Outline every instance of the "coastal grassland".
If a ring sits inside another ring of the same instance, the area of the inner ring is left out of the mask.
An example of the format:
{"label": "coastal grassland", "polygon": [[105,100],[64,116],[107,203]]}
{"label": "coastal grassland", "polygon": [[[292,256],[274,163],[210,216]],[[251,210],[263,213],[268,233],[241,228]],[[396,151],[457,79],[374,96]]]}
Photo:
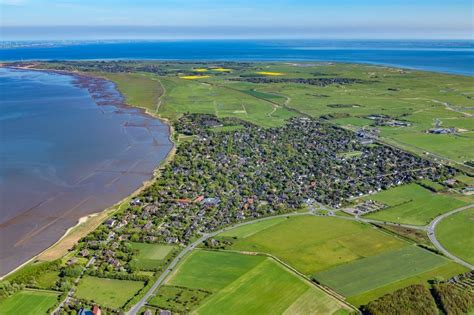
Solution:
{"label": "coastal grassland", "polygon": [[179,80],[169,77],[161,80],[167,92],[163,98],[163,103],[160,107],[158,112],[161,117],[167,118],[173,120],[178,118],[185,113],[193,113],[214,114],[220,117],[236,117],[264,127],[271,127],[283,125],[285,120],[296,115],[296,114],[282,107],[278,107],[267,100],[250,95],[246,92],[228,88],[212,83],[213,81],[205,82],[201,81],[197,82],[192,80]]}
{"label": "coastal grassland", "polygon": [[440,221],[436,227],[436,231],[435,232],[438,240],[448,251],[474,265],[474,208],[469,209],[453,214]]}
{"label": "coastal grassland", "polygon": [[79,283],[76,290],[75,295],[77,298],[84,299],[109,307],[116,309],[119,309],[125,305],[125,303],[135,295],[143,288],[144,283],[139,281],[120,280],[94,277],[88,276],[84,276]]}
{"label": "coastal grassland", "polygon": [[287,220],[287,218],[283,217],[274,218],[242,226],[237,228],[231,229],[219,234],[219,236],[226,237],[230,237],[245,238],[250,236],[263,230]]}
{"label": "coastal grassland", "polygon": [[467,272],[468,269],[454,262],[449,262],[438,267],[410,277],[398,280],[386,285],[378,287],[372,290],[368,291],[352,296],[347,299],[350,303],[357,306],[365,304],[386,294],[413,284],[422,284],[428,287],[430,286],[429,282],[433,280],[447,280],[454,276]]}
{"label": "coastal grassland", "polygon": [[214,314],[223,312],[227,314],[248,314],[263,313],[270,314],[281,313],[294,314],[299,312],[310,313],[325,313],[330,314],[341,309],[347,309],[344,305],[284,268],[272,259],[264,256],[246,255],[233,252],[195,250],[182,263],[175,272],[168,284],[183,287],[187,287],[195,290],[199,289],[212,292],[211,296],[203,300],[202,304],[195,310],[199,314]]}
{"label": "coastal grassland", "polygon": [[59,293],[48,291],[22,290],[9,297],[4,299],[0,299],[0,314],[17,314],[28,315],[47,314],[47,311],[53,306],[54,306],[58,299]]}
{"label": "coastal grassland", "polygon": [[152,114],[156,113],[160,98],[164,92],[163,88],[158,78],[152,75],[139,73],[109,73],[101,72],[100,75],[116,83],[118,89],[125,98],[127,104],[145,109],[148,112]]}
{"label": "coastal grassland", "polygon": [[[285,72],[288,77],[308,77],[321,78],[342,77],[363,80],[359,83],[347,85],[334,84],[325,86],[315,86],[290,83],[252,84],[256,88],[288,97],[289,101],[287,106],[305,114],[315,117],[326,115],[333,115],[333,122],[343,126],[368,126],[374,122],[364,118],[371,114],[384,114],[393,118],[405,120],[412,124],[408,127],[381,127],[381,135],[412,151],[419,152],[429,151],[459,162],[473,158],[471,150],[465,150],[472,146],[473,116],[474,99],[468,96],[474,93],[474,78],[468,77],[426,72],[410,71],[384,67],[361,65],[334,64],[303,67],[280,65],[278,71]],[[426,130],[433,127],[436,120],[440,120],[443,127],[452,127],[467,130],[458,136],[426,134]]]}
{"label": "coastal grassland", "polygon": [[138,251],[138,254],[134,256],[132,263],[135,267],[141,270],[155,270],[161,266],[165,260],[174,249],[175,247],[169,245],[141,243],[131,242],[130,244],[132,249]]}
{"label": "coastal grassland", "polygon": [[[411,133],[407,133],[392,135],[391,138],[403,145],[408,145],[408,147],[413,147],[439,155],[460,162],[469,161],[474,159],[474,153],[472,149],[474,142],[474,132],[470,132],[459,135],[437,135],[425,133],[419,133],[415,134]],[[473,123],[474,125],[474,118]]]}
{"label": "coastal grassland", "polygon": [[223,288],[263,261],[266,258],[262,256],[239,255],[234,253],[198,250],[192,252],[179,267],[167,283],[176,286],[180,286],[211,291],[216,291]]}
{"label": "coastal grassland", "polygon": [[267,253],[275,256],[287,263],[299,271],[307,275],[312,275],[317,272],[334,266],[402,247],[408,245],[405,242],[385,233],[379,231],[372,226],[344,219],[329,217],[318,217],[309,215],[288,218],[284,221],[244,238],[237,238],[230,249],[243,251]]}
{"label": "coastal grassland", "polygon": [[377,212],[368,214],[364,217],[385,221],[417,225],[423,225],[427,224],[437,216],[441,214],[460,207],[467,203],[446,195],[436,194],[424,188],[417,184],[409,184],[400,186],[363,198],[381,202],[387,205],[388,207]]}
{"label": "coastal grassland", "polygon": [[443,257],[413,245],[379,254],[375,256],[365,258],[317,273],[313,276],[316,280],[332,288],[344,296],[352,296],[407,278],[441,266],[449,263],[449,261]]}

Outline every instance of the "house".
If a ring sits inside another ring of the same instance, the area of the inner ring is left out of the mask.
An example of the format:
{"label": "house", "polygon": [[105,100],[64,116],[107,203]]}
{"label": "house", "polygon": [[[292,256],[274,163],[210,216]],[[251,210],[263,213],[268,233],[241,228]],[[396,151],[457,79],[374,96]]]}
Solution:
{"label": "house", "polygon": [[172,313],[168,310],[160,310],[160,315],[172,315]]}
{"label": "house", "polygon": [[137,198],[133,199],[130,203],[132,206],[136,206],[141,205],[142,202],[141,201],[139,198]]}
{"label": "house", "polygon": [[115,225],[116,221],[115,219],[110,219],[106,221],[105,224],[107,227],[111,228]]}

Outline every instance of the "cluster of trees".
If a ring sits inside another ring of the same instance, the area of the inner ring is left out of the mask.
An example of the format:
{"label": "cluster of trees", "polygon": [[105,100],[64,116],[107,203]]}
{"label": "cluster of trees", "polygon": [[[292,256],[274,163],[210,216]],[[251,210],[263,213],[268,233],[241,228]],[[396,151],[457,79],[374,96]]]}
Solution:
{"label": "cluster of trees", "polygon": [[345,85],[357,83],[364,83],[365,81],[357,79],[349,78],[336,77],[332,78],[273,78],[265,77],[256,76],[252,77],[243,77],[230,79],[233,81],[241,81],[255,83],[262,83],[266,84],[271,83],[291,83],[312,85],[322,87],[335,84],[341,85]]}
{"label": "cluster of trees", "polygon": [[370,315],[397,315],[401,314],[408,315],[431,315],[439,313],[435,302],[429,290],[424,286],[419,284],[417,285],[412,285],[398,290],[390,294],[388,294],[371,302],[362,308],[362,313]]}
{"label": "cluster of trees", "polygon": [[473,310],[474,310],[474,286],[469,289],[462,289],[455,285],[450,283],[440,283],[433,285],[432,291],[435,298],[438,303],[445,314],[450,315],[459,315],[466,314]]}

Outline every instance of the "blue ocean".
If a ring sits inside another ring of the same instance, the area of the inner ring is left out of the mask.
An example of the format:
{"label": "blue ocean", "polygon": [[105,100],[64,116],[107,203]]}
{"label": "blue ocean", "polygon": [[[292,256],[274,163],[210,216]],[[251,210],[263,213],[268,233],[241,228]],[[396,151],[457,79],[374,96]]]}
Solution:
{"label": "blue ocean", "polygon": [[189,40],[187,41],[128,41],[53,43],[42,44],[35,42],[28,46],[0,49],[0,60],[4,61],[23,60],[89,60],[98,59],[102,60],[131,59],[166,60],[195,60],[204,61],[208,60],[229,61],[326,61],[376,64],[431,71],[474,76],[474,40],[446,40],[442,41],[426,40],[422,41],[380,40],[231,40]]}

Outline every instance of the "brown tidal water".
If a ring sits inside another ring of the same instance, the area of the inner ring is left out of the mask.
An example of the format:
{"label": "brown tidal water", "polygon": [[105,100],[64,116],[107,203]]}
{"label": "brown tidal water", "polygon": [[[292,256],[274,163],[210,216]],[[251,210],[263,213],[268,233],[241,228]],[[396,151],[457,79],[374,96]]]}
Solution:
{"label": "brown tidal water", "polygon": [[0,74],[0,277],[6,274],[53,244],[71,227],[75,225],[81,217],[101,211],[128,196],[153,176],[154,171],[172,149],[169,127],[161,121],[146,114],[141,110],[127,106],[112,82],[103,79],[38,71],[3,69]]}

